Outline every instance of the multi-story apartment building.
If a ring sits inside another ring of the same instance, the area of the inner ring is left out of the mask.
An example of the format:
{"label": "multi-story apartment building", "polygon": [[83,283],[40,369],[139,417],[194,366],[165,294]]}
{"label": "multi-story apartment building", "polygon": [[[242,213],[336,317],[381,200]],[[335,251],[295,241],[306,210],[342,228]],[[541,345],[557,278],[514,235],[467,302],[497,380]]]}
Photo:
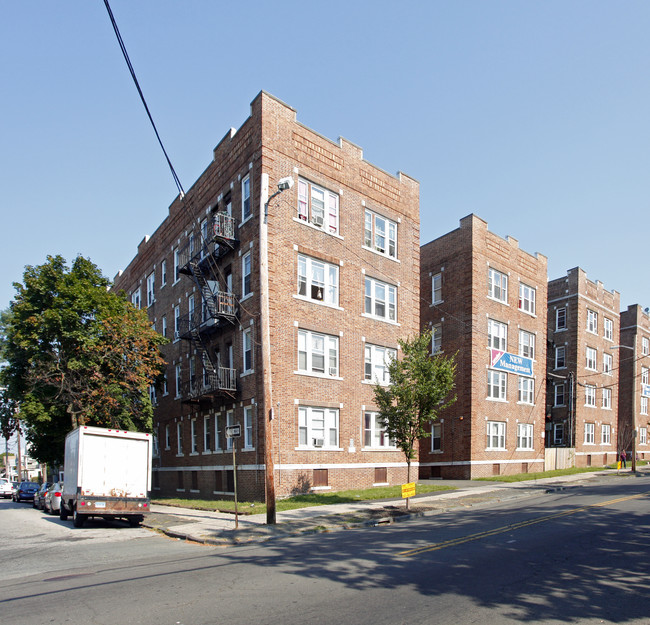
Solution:
{"label": "multi-story apartment building", "polygon": [[638,305],[632,305],[620,313],[620,357],[618,407],[619,413],[619,422],[618,443],[619,449],[629,452],[636,448],[636,454],[641,460],[650,456],[650,446],[648,442],[648,431],[650,427],[650,419],[648,407],[650,397],[650,309],[643,309]]}
{"label": "multi-story apartment building", "polygon": [[549,281],[548,286],[548,372],[547,447],[563,447],[575,449],[575,466],[603,466],[617,460],[618,399],[618,376],[620,319],[619,309],[620,295],[615,291],[607,291],[600,281],[592,282],[581,268],[575,268],[568,271],[566,276]]}
{"label": "multi-story apartment building", "polygon": [[469,478],[544,470],[544,416],[545,398],[547,258],[540,254],[532,255],[520,249],[517,240],[510,237],[504,239],[488,231],[488,224],[473,214],[460,220],[460,227],[421,247],[421,321],[423,328],[433,328],[433,351],[456,357],[457,365],[456,389],[457,400],[432,426],[432,438],[420,443],[420,477]]}
{"label": "multi-story apartment building", "polygon": [[[233,493],[233,442],[235,446],[239,497],[264,499],[267,466],[278,496],[316,489],[339,489],[405,481],[406,459],[382,432],[373,403],[373,383],[387,383],[386,361],[397,354],[398,339],[419,331],[419,183],[404,174],[390,175],[364,160],[361,148],[345,140],[330,141],[296,121],[296,111],[262,91],[251,104],[251,115],[237,131],[231,129],[215,148],[212,161],[184,197],[175,198],[163,223],[139,245],[136,258],[115,278],[115,288],[126,291],[135,305],[145,307],[155,328],[171,340],[163,350],[168,364],[164,388],[155,399],[155,431],[158,443],[154,465],[154,490],[162,495],[191,494],[206,497]],[[226,437],[227,427],[240,425],[241,438]]]}

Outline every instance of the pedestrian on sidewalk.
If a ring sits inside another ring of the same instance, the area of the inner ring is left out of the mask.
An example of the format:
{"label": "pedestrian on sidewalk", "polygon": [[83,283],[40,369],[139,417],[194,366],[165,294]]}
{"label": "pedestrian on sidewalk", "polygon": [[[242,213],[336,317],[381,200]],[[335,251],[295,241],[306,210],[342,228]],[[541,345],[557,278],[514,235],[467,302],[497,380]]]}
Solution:
{"label": "pedestrian on sidewalk", "polygon": [[626,468],[626,460],[627,458],[625,450],[623,450],[620,456],[623,469],[624,468]]}

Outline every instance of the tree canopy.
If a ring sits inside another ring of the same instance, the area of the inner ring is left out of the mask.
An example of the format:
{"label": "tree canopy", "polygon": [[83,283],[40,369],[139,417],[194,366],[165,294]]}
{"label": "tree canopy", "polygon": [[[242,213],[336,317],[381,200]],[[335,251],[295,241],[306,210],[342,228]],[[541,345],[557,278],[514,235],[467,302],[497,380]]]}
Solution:
{"label": "tree canopy", "polygon": [[402,352],[402,358],[395,358],[387,364],[391,384],[387,386],[374,386],[375,402],[378,408],[378,418],[390,439],[406,456],[408,468],[406,481],[410,481],[410,465],[415,456],[415,445],[418,440],[429,437],[431,433],[427,425],[436,419],[441,411],[455,401],[456,397],[451,395],[455,384],[456,365],[453,357],[447,357],[439,353],[431,355],[431,330],[409,339],[398,341]]}
{"label": "tree canopy", "polygon": [[18,403],[20,419],[25,422],[32,455],[41,462],[58,462],[62,461],[65,435],[72,429],[83,424],[151,432],[153,412],[148,388],[161,379],[165,364],[159,348],[166,340],[154,331],[144,311],[138,310],[120,294],[109,291],[110,283],[91,261],[79,255],[69,268],[61,256],[49,256],[43,265],[26,267],[22,283],[14,283],[17,293],[3,317],[3,328],[0,347],[6,366],[0,375],[9,397]]}

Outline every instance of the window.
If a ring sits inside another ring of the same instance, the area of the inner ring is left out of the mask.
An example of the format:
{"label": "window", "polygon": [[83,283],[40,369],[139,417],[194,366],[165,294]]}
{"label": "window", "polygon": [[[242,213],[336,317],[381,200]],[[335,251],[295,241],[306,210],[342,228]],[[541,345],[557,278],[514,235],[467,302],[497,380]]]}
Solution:
{"label": "window", "polygon": [[646,337],[642,337],[642,354],[647,356],[650,352],[650,340]]}
{"label": "window", "polygon": [[596,349],[590,347],[586,347],[586,368],[590,370],[597,370],[597,353]]}
{"label": "window", "polygon": [[339,415],[338,410],[335,409],[299,406],[299,446],[318,448],[322,447],[329,448],[338,448],[338,429]]}
{"label": "window", "polygon": [[559,346],[555,348],[555,369],[563,368],[566,367],[566,350],[565,346]]}
{"label": "window", "polygon": [[163,395],[166,396],[168,395],[168,388],[167,373],[165,372],[163,376]]}
{"label": "window", "polygon": [[177,340],[180,338],[180,306],[174,306],[174,339]]}
{"label": "window", "polygon": [[253,406],[248,406],[244,407],[244,447],[248,449],[253,449]]}
{"label": "window", "polygon": [[524,357],[529,358],[534,360],[535,354],[535,336],[533,333],[521,330],[519,332],[519,355]]}
{"label": "window", "polygon": [[591,407],[596,407],[596,387],[592,385],[585,385],[585,405]]}
{"label": "window", "polygon": [[488,296],[504,303],[507,303],[507,291],[508,279],[507,275],[489,267],[488,284]]}
{"label": "window", "polygon": [[168,450],[171,448],[171,438],[170,427],[168,423],[165,427],[165,449]]}
{"label": "window", "polygon": [[639,430],[639,443],[644,445],[647,444],[647,428],[645,427],[640,427]]}
{"label": "window", "polygon": [[366,344],[364,350],[364,379],[372,382],[376,384],[386,385],[390,383],[387,364],[398,355],[395,349],[370,344]]}
{"label": "window", "polygon": [[611,388],[602,388],[602,408],[608,410],[612,408],[612,392]]}
{"label": "window", "polygon": [[364,247],[365,247],[391,258],[397,258],[397,223],[374,213],[366,209],[365,214],[364,241]]}
{"label": "window", "polygon": [[533,424],[517,424],[517,449],[524,450],[533,450]]}
{"label": "window", "polygon": [[487,421],[487,450],[505,450],[506,422]]}
{"label": "window", "polygon": [[334,377],[338,377],[338,337],[313,332],[304,330],[298,330],[298,371],[306,373]]}
{"label": "window", "polygon": [[313,300],[323,303],[330,306],[338,306],[338,290],[339,270],[338,266],[302,255],[298,255],[298,295]]}
{"label": "window", "polygon": [[490,319],[488,319],[488,343],[489,347],[503,351],[506,351],[507,343],[507,324]]}
{"label": "window", "polygon": [[205,415],[204,420],[204,434],[203,449],[204,453],[211,452],[211,417]]}
{"label": "window", "polygon": [[608,340],[613,340],[613,323],[612,319],[604,318],[604,338]]}
{"label": "window", "polygon": [[252,294],[251,283],[252,253],[248,251],[242,258],[242,299]]}
{"label": "window", "polygon": [[518,399],[519,403],[534,404],[534,379],[526,377],[519,376],[518,381]]}
{"label": "window", "polygon": [[605,445],[609,445],[611,442],[611,426],[608,424],[602,424],[601,429],[601,444]]}
{"label": "window", "polygon": [[207,254],[209,237],[208,219],[203,219],[200,225],[201,240],[200,238],[200,256],[201,260],[205,258]]}
{"label": "window", "polygon": [[642,384],[649,384],[650,376],[650,369],[647,368],[642,366],[641,369],[641,380]]}
{"label": "window", "polygon": [[506,399],[506,394],[507,374],[504,372],[488,370],[488,398],[491,399],[505,401]]}
{"label": "window", "polygon": [[567,319],[566,316],[566,309],[567,308],[564,307],[556,309],[556,330],[561,330],[566,329],[567,325],[566,324]]}
{"label": "window", "polygon": [[147,307],[151,306],[155,300],[155,272],[152,272],[147,278]]}
{"label": "window", "polygon": [[303,221],[310,223],[316,227],[332,234],[338,234],[339,230],[339,195],[315,185],[303,179],[299,179],[298,184],[298,218]]}
{"label": "window", "polygon": [[214,446],[214,450],[217,451],[222,449],[222,433],[220,427],[220,422],[221,420],[218,415],[215,415],[214,420],[214,429],[215,435]]}
{"label": "window", "polygon": [[175,369],[175,374],[176,394],[176,398],[179,398],[181,395],[181,366],[180,364],[176,364]]}
{"label": "window", "polygon": [[253,370],[253,352],[252,329],[248,328],[242,332],[243,354],[243,373],[251,373]]}
{"label": "window", "polygon": [[595,444],[595,423],[585,423],[584,434],[584,444]]}
{"label": "window", "polygon": [[178,422],[177,425],[177,455],[183,455],[183,426],[182,422]]}
{"label": "window", "polygon": [[431,452],[438,452],[442,451],[442,423],[432,423],[431,428]]}
{"label": "window", "polygon": [[[226,412],[226,428],[230,427],[234,425],[234,412],[231,410]],[[226,449],[230,451],[233,447],[234,439],[231,437],[226,436]]]}
{"label": "window", "polygon": [[166,260],[162,260],[161,263],[161,287],[166,285],[167,281],[167,279]]}
{"label": "window", "polygon": [[432,328],[432,355],[442,351],[442,324],[435,324]]}
{"label": "window", "polygon": [[161,326],[161,332],[163,337],[167,337],[167,319],[166,315],[162,315]]}
{"label": "window", "polygon": [[564,424],[560,423],[555,423],[553,429],[553,445],[562,445],[564,438]]}
{"label": "window", "polygon": [[587,309],[587,331],[596,334],[598,333],[598,313],[594,311]]}
{"label": "window", "polygon": [[250,175],[246,175],[241,182],[241,195],[242,217],[242,222],[243,222],[250,218],[252,214],[251,194],[250,179]]}
{"label": "window", "polygon": [[396,321],[396,299],[397,287],[377,280],[372,278],[366,277],[365,282],[365,313],[371,316],[386,320]]}
{"label": "window", "polygon": [[559,384],[554,387],[555,394],[554,397],[554,406],[558,407],[559,406],[565,406],[565,384]]}
{"label": "window", "polygon": [[646,397],[641,397],[640,414],[645,415],[649,414],[648,413],[648,398]]}
{"label": "window", "polygon": [[142,308],[141,307],[141,292],[140,288],[138,288],[132,293],[131,297],[131,301],[134,307],[138,309]]}
{"label": "window", "polygon": [[384,427],[379,420],[377,412],[364,412],[364,447],[369,448],[381,448],[394,447],[385,431]]}
{"label": "window", "polygon": [[432,276],[432,303],[437,304],[442,303],[442,273],[438,273]]}
{"label": "window", "polygon": [[611,354],[603,353],[603,372],[608,375],[612,376],[613,366],[613,358]]}
{"label": "window", "polygon": [[190,423],[191,423],[191,454],[198,454],[198,440],[196,424],[196,419],[192,419]]}
{"label": "window", "polygon": [[180,260],[179,251],[176,247],[173,252],[174,275],[174,282],[177,282],[180,278]]}
{"label": "window", "polygon": [[533,315],[535,314],[536,294],[536,289],[520,282],[519,287],[519,299],[518,306],[520,310],[529,314]]}

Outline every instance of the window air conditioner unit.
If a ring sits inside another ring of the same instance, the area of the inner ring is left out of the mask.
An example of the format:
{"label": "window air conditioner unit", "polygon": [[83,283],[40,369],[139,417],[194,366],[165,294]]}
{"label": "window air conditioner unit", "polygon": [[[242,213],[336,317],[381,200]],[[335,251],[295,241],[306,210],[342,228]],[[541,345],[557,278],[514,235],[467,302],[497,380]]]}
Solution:
{"label": "window air conditioner unit", "polygon": [[322,227],[324,222],[323,217],[318,215],[314,215],[313,217],[312,215],[312,222],[315,226],[320,227]]}
{"label": "window air conditioner unit", "polygon": [[337,376],[337,368],[335,367],[330,367],[329,370],[329,375],[334,377]]}
{"label": "window air conditioner unit", "polygon": [[175,340],[180,339],[180,333],[177,329],[174,333],[174,338]]}
{"label": "window air conditioner unit", "polygon": [[314,438],[313,441],[313,446],[316,447],[323,447],[324,443],[324,439],[322,438]]}

